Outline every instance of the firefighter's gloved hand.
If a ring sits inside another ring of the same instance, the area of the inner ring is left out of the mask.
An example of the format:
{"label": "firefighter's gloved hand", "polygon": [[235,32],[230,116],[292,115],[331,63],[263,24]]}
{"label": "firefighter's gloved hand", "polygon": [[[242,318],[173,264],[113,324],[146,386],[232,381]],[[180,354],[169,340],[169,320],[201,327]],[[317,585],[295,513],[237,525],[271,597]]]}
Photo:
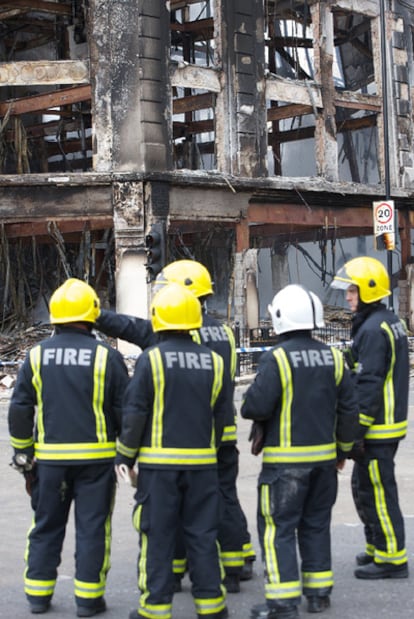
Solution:
{"label": "firefighter's gloved hand", "polygon": [[355,442],[350,452],[349,451],[348,457],[358,463],[360,463],[364,460],[365,454],[365,448],[364,441],[362,440],[360,441]]}
{"label": "firefighter's gloved hand", "polygon": [[19,472],[23,474],[28,472],[32,470],[34,464],[32,458],[25,453],[22,452],[14,454],[10,463],[10,466]]}
{"label": "firefighter's gloved hand", "polygon": [[122,482],[129,483],[132,487],[137,488],[137,477],[138,479],[137,473],[134,468],[130,468],[125,464],[115,464],[115,471],[118,482]]}
{"label": "firefighter's gloved hand", "polygon": [[346,348],[342,350],[342,353],[346,364],[351,371],[355,368],[355,359],[354,359],[350,348]]}
{"label": "firefighter's gloved hand", "polygon": [[264,442],[264,423],[257,421],[253,421],[248,439],[251,443],[251,452],[254,456],[260,454],[263,448]]}

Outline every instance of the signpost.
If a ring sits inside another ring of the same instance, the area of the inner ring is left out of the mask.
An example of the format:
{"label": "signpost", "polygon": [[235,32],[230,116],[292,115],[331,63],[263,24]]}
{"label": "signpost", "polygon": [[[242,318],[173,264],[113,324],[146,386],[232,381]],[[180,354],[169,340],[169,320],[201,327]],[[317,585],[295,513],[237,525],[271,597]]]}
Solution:
{"label": "signpost", "polygon": [[374,231],[376,247],[377,250],[389,250],[391,251],[395,249],[395,214],[394,201],[392,200],[373,202],[373,209]]}

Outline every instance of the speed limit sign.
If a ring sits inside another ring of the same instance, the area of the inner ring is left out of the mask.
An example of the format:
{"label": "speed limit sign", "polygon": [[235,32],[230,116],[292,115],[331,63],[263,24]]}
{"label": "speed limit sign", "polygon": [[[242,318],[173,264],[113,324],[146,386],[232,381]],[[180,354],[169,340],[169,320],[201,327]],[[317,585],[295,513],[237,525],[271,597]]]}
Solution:
{"label": "speed limit sign", "polygon": [[373,209],[374,231],[377,249],[395,249],[395,217],[394,200],[386,200],[388,201],[377,202],[373,202]]}

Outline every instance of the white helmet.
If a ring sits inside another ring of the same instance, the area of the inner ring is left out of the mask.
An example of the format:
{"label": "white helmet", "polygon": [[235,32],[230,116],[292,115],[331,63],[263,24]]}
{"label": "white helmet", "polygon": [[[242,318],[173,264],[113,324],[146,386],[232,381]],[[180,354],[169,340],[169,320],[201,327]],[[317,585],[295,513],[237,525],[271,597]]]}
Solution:
{"label": "white helmet", "polygon": [[323,306],[318,296],[301,285],[293,284],[287,286],[276,294],[268,308],[276,334],[281,334],[292,331],[317,329],[325,326],[323,315]]}

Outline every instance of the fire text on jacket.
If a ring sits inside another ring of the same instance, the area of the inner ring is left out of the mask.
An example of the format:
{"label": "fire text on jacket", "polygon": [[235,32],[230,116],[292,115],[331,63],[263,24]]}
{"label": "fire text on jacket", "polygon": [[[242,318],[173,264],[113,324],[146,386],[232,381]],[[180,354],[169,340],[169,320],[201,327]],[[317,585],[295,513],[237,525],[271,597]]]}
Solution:
{"label": "fire text on jacket", "polygon": [[92,361],[92,349],[86,349],[62,348],[44,348],[42,356],[42,361],[43,365],[52,365],[75,366],[90,366]]}
{"label": "fire text on jacket", "polygon": [[212,359],[210,354],[206,353],[185,352],[181,351],[178,352],[174,351],[169,351],[165,353],[166,367],[168,368],[178,367],[182,369],[212,370]]}
{"label": "fire text on jacket", "polygon": [[330,349],[323,349],[319,350],[315,349],[305,350],[289,351],[289,355],[293,367],[309,367],[330,366],[334,366],[334,360],[332,352]]}
{"label": "fire text on jacket", "polygon": [[228,341],[229,339],[227,334],[225,330],[222,326],[202,326],[199,330],[203,341],[206,343],[209,342],[213,342]]}

